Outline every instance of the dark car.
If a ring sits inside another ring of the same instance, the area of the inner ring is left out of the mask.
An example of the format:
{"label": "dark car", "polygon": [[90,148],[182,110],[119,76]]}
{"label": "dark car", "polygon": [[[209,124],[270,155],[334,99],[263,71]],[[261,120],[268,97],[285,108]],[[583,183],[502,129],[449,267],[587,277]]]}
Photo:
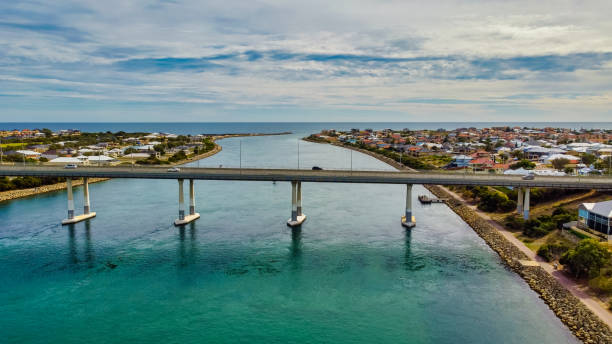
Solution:
{"label": "dark car", "polygon": [[312,170],[322,170],[324,169],[318,166],[314,166],[313,165]]}

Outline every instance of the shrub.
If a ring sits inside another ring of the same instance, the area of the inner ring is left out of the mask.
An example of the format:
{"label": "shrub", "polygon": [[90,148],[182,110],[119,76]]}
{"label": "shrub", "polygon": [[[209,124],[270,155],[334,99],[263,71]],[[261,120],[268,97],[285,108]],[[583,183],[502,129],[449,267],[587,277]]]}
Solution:
{"label": "shrub", "polygon": [[510,168],[513,169],[517,169],[522,168],[527,169],[531,169],[535,168],[536,164],[533,162],[529,160],[525,159],[523,159],[514,164],[510,165]]}
{"label": "shrub", "polygon": [[169,162],[178,162],[178,161],[187,159],[187,156],[184,151],[181,150],[176,153],[169,158],[168,159]]}
{"label": "shrub", "polygon": [[515,214],[511,215],[510,215],[505,218],[505,226],[511,229],[518,230],[523,230],[525,222],[523,218]]}
{"label": "shrub", "polygon": [[549,262],[555,259],[557,259],[567,251],[569,250],[569,246],[563,243],[554,243],[550,244],[544,244],[538,249],[537,254],[544,259]]}
{"label": "shrub", "polygon": [[589,286],[595,290],[608,293],[612,292],[612,270],[604,268],[601,271],[600,275],[594,278],[589,281]]}

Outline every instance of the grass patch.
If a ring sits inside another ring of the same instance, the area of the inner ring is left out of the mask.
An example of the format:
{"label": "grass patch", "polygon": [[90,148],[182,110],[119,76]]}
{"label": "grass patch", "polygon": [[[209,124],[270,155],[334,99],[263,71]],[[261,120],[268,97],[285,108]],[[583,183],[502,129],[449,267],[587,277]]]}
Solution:
{"label": "grass patch", "polygon": [[452,160],[453,159],[449,156],[445,155],[429,155],[425,156],[422,156],[418,157],[419,160],[425,163],[438,167],[442,167],[448,165]]}
{"label": "grass patch", "polygon": [[24,147],[25,149],[25,147],[30,144],[22,143],[4,143],[0,146],[4,149],[10,148],[9,149],[15,148],[19,148]]}
{"label": "grass patch", "polygon": [[574,230],[570,228],[571,229],[567,229],[567,231],[577,237],[582,240],[583,239],[587,239],[591,237],[587,235]]}

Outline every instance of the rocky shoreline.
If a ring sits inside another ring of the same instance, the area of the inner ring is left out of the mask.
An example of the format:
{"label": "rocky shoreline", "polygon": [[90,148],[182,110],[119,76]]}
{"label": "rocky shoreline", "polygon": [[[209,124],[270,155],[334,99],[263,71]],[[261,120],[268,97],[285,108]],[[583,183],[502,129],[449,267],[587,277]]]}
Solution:
{"label": "rocky shoreline", "polygon": [[[520,261],[529,259],[524,253],[505,238],[490,224],[462,202],[455,199],[440,186],[430,185],[423,185],[438,198],[444,198],[448,199],[447,205],[457,214],[499,255],[504,263],[523,278],[528,284],[550,308],[563,323],[572,331],[574,335],[585,343],[612,343],[612,330],[581,302],[540,266],[523,265]],[[357,151],[371,156],[401,170],[411,170],[391,159],[369,151],[339,144],[333,145]],[[320,142],[308,140],[316,143]]]}

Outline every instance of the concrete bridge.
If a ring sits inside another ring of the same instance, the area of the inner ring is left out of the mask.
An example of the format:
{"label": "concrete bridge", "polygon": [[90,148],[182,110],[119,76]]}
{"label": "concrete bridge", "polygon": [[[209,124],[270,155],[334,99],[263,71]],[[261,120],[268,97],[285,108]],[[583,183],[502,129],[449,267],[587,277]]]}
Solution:
{"label": "concrete bridge", "polygon": [[[406,185],[406,207],[405,214],[402,218],[402,224],[407,227],[412,227],[416,224],[412,215],[411,194],[413,184],[484,186],[502,186],[518,188],[517,212],[522,213],[526,220],[529,216],[529,206],[530,188],[534,187],[576,189],[612,190],[612,177],[570,177],[537,176],[532,180],[524,180],[521,176],[486,174],[397,171],[367,171],[325,170],[230,168],[182,168],[176,172],[169,172],[168,167],[81,167],[74,169],[66,169],[62,167],[42,166],[0,166],[0,176],[63,177],[67,179],[68,204],[68,217],[61,223],[66,224],[78,222],[96,216],[91,211],[89,201],[88,178],[132,178],[155,179],[177,179],[179,186],[179,216],[174,225],[178,226],[186,224],[201,217],[195,210],[194,180],[275,181],[292,182],[292,212],[287,224],[291,226],[300,226],[307,218],[302,212],[301,202],[302,182],[362,183],[401,184]],[[84,214],[75,216],[73,198],[72,181],[76,178],[84,178]],[[185,179],[189,180],[189,213],[185,214],[183,183]]]}

